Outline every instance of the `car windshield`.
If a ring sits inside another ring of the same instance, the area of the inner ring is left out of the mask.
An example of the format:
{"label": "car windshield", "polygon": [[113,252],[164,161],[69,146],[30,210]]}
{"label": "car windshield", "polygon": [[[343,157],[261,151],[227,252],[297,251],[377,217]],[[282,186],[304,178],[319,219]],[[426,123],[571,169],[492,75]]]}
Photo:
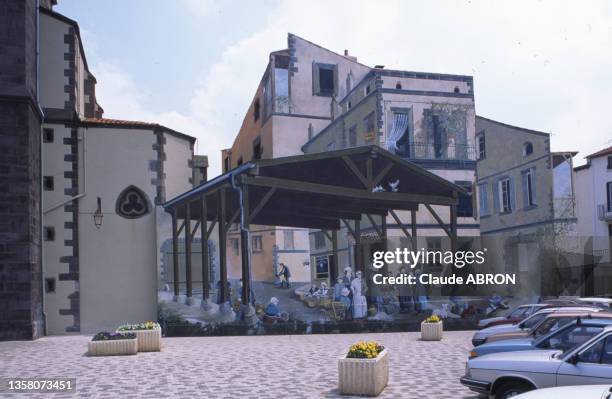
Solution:
{"label": "car windshield", "polygon": [[546,314],[534,314],[534,315],[526,319],[521,323],[520,322],[519,327],[522,329],[530,329],[537,325],[538,324],[545,318]]}
{"label": "car windshield", "polygon": [[527,307],[519,307],[511,312],[507,317],[507,318],[512,319],[516,319],[524,317],[528,315],[529,308]]}
{"label": "car windshield", "polygon": [[531,334],[534,338],[537,338],[543,336],[564,326],[575,319],[574,318],[566,317],[556,318],[558,317],[551,317],[553,318],[548,318],[534,328]]}
{"label": "car windshield", "polygon": [[566,328],[561,329],[547,336],[543,337],[536,343],[536,347],[543,349],[557,349],[563,351],[562,355],[584,343],[603,330],[603,327],[597,326],[574,325]]}

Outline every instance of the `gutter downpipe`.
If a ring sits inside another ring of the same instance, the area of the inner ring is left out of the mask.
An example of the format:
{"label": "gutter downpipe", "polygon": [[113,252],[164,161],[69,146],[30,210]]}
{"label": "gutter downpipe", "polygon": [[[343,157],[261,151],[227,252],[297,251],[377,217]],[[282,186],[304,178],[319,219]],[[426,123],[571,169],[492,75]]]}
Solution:
{"label": "gutter downpipe", "polygon": [[39,94],[40,86],[39,82],[40,78],[40,0],[36,0],[36,5],[36,90],[36,101],[41,117],[41,121],[39,135],[39,140],[40,144],[39,155],[40,162],[39,169],[40,198],[39,215],[40,231],[39,231],[41,266],[41,277],[40,281],[41,297],[41,306],[43,326],[43,332],[44,336],[48,336],[47,317],[45,309],[45,294],[44,290],[45,286],[44,235],[43,230],[43,202],[42,200],[44,191],[42,179],[43,173],[43,158],[44,154],[43,149],[43,129],[44,115],[43,110],[40,104]]}
{"label": "gutter downpipe", "polygon": [[[231,172],[230,173],[230,182],[231,186],[234,190],[238,192],[239,196],[240,216],[240,228],[241,232],[245,232],[247,238],[246,243],[248,258],[248,266],[249,281],[252,282],[251,254],[249,230],[245,227],[246,225],[244,207],[244,195],[242,187],[236,184],[235,177],[239,174],[241,174],[245,171],[255,168],[255,164],[249,164],[243,169],[237,169]],[[252,286],[250,286],[248,290],[252,291]],[[241,304],[244,306],[248,306],[251,304]],[[244,281],[243,283],[243,290],[244,288]],[[251,293],[249,291],[249,298]]]}

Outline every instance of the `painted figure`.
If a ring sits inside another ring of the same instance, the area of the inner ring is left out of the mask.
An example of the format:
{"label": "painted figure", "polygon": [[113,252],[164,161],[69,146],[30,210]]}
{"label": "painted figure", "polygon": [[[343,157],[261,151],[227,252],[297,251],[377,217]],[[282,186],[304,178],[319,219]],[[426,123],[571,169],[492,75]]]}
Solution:
{"label": "painted figure", "polygon": [[346,309],[346,313],[345,314],[347,318],[350,313],[351,307],[351,300],[349,296],[350,292],[349,288],[343,287],[341,293],[340,297],[340,301],[344,304]]}
{"label": "painted figure", "polygon": [[277,276],[278,277],[282,277],[281,282],[281,288],[286,287],[286,288],[290,288],[290,280],[291,274],[289,269],[284,263],[280,263],[281,268]]}
{"label": "painted figure", "polygon": [[[400,312],[412,311],[414,305],[413,298],[414,293],[413,290],[413,286],[409,284],[398,284],[397,288],[400,310]],[[401,276],[407,274],[407,270],[405,267],[401,267],[397,276]]]}
{"label": "painted figure", "polygon": [[317,295],[323,297],[327,297],[329,294],[329,290],[326,283],[325,282],[321,282],[320,287],[318,291]]}
{"label": "painted figure", "polygon": [[347,266],[347,267],[344,268],[344,274],[342,278],[343,280],[343,284],[348,288],[350,288],[351,283],[353,279],[352,270],[351,268]]}
{"label": "painted figure", "polygon": [[279,301],[276,297],[272,297],[269,302],[270,303],[266,306],[265,313],[266,315],[272,317],[280,318],[281,314],[280,310],[278,306]]}
{"label": "painted figure", "polygon": [[334,286],[334,301],[340,301],[342,294],[342,292],[343,288],[347,288],[346,287],[343,282],[343,277],[339,276],[335,285]]}
{"label": "painted figure", "polygon": [[351,283],[351,289],[353,296],[353,318],[362,318],[366,316],[367,308],[367,303],[366,299],[364,295],[362,275],[361,271],[357,271],[355,277]]}

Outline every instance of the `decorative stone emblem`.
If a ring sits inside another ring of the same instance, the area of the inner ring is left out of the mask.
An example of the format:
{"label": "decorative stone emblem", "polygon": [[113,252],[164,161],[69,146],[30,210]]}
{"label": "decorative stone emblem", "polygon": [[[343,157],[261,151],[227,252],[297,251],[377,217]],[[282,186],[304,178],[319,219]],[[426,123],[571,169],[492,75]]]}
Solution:
{"label": "decorative stone emblem", "polygon": [[116,213],[121,216],[130,219],[140,218],[150,212],[150,203],[146,195],[143,191],[132,185],[123,190],[119,196],[116,205]]}

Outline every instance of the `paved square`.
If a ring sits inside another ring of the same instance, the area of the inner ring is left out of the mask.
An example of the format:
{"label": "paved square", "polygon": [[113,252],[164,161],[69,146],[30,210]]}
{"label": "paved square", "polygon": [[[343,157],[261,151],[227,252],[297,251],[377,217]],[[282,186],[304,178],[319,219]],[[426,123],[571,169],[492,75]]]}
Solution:
{"label": "paved square", "polygon": [[[95,398],[166,398],[301,398],[340,397],[337,388],[337,359],[351,344],[360,340],[376,340],[390,349],[390,381],[380,398],[477,398],[478,396],[460,385],[459,378],[463,373],[473,331],[446,332],[442,342],[420,342],[420,333],[350,334],[318,335],[164,338],[164,351],[157,353],[140,353],[134,356],[108,357],[90,357],[86,355],[88,336],[47,337],[32,342],[22,341],[0,342],[0,377],[77,377],[77,395],[48,394],[44,395],[26,395],[32,398],[88,397]],[[19,395],[8,395],[13,399]]]}

